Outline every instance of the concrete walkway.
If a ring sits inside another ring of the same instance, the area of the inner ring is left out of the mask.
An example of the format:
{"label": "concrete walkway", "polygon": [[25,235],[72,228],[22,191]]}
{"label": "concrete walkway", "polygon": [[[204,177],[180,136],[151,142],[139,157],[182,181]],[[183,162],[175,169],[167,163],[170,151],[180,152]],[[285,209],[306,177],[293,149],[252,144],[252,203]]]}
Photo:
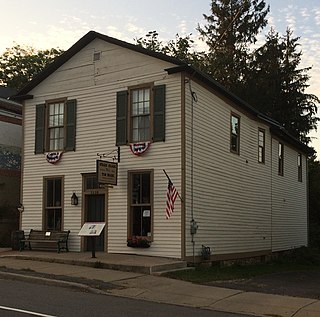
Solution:
{"label": "concrete walkway", "polygon": [[[186,306],[210,309],[220,311],[246,314],[254,316],[301,317],[320,317],[320,301],[311,299],[247,292],[223,288],[199,285],[154,275],[149,275],[153,270],[165,265],[172,266],[176,261],[171,259],[125,255],[97,254],[97,259],[92,259],[90,253],[76,253],[72,252],[59,254],[51,252],[39,252],[27,251],[21,252],[6,250],[0,250],[0,267],[17,270],[24,270],[14,274],[6,272],[0,272],[0,278],[29,279],[39,280],[39,277],[30,276],[33,271],[44,275],[48,274],[56,276],[56,278],[41,278],[41,282],[50,283],[66,284],[60,279],[66,279],[69,286],[88,288],[92,291],[113,295]],[[92,280],[110,284],[110,286],[102,290],[94,289],[86,284],[78,284],[81,280],[85,281]],[[140,272],[140,267],[145,267],[145,272],[150,272],[148,274]],[[111,270],[105,267],[109,265],[119,270]],[[74,278],[76,283],[69,282]],[[129,270],[134,267],[135,272]],[[97,265],[101,268],[93,268]]]}

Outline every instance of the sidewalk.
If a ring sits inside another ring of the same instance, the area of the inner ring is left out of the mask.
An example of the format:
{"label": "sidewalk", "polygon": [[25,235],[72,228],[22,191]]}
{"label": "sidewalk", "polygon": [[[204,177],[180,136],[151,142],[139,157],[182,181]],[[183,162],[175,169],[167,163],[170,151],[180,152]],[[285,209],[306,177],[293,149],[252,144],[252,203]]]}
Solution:
{"label": "sidewalk", "polygon": [[[43,274],[55,275],[56,279],[41,279],[41,282],[65,284],[61,279],[67,280],[70,286],[88,288],[88,285],[80,285],[79,281],[91,280],[98,281],[108,286],[100,290],[95,288],[95,292],[159,302],[229,312],[246,314],[255,316],[302,317],[320,317],[320,301],[311,299],[247,292],[223,288],[199,285],[186,282],[153,275],[130,271],[130,267],[139,271],[142,266],[146,272],[152,272],[153,268],[158,268],[163,265],[173,265],[176,261],[171,259],[125,255],[114,255],[98,253],[96,259],[92,259],[90,253],[76,253],[72,252],[59,254],[52,252],[27,251],[23,252],[4,250],[0,251],[0,267],[18,270],[25,269],[17,274],[6,273],[0,270],[0,278],[40,279],[29,275],[34,271]],[[106,269],[107,265],[126,270],[124,271]],[[92,267],[98,264],[105,269]],[[72,278],[77,282],[72,284]]]}

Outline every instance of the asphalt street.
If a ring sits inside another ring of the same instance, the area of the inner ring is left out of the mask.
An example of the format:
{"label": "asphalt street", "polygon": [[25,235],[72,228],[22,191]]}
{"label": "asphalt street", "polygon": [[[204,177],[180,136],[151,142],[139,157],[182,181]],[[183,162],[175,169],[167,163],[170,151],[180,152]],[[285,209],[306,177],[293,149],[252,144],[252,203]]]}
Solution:
{"label": "asphalt street", "polygon": [[18,317],[29,316],[52,317],[93,317],[98,316],[119,317],[123,316],[138,317],[157,316],[162,317],[175,316],[192,317],[197,316],[204,317],[208,316],[213,317],[249,317],[245,315],[225,313],[208,310],[171,305],[106,295],[87,293],[75,290],[52,286],[29,283],[18,281],[0,279],[0,316],[5,317]]}

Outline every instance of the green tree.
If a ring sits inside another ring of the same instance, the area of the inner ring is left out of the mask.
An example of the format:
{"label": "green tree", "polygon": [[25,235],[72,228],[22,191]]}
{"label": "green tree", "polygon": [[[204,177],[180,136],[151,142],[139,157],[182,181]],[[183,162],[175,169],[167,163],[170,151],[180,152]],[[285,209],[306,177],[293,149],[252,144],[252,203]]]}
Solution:
{"label": "green tree", "polygon": [[288,29],[285,35],[280,37],[278,33],[271,29],[266,38],[265,44],[255,51],[245,83],[242,95],[241,97],[261,111],[278,121],[294,136],[307,144],[310,140],[308,133],[315,128],[319,119],[316,116],[317,109],[316,104],[320,100],[314,95],[305,93],[305,90],[308,86],[307,82],[310,78],[307,72],[312,68],[299,68],[302,56],[302,52],[298,50],[299,44],[298,42],[299,38],[293,38],[291,29]]}
{"label": "green tree", "polygon": [[204,63],[203,59],[204,53],[202,52],[196,52],[194,49],[194,42],[190,34],[183,37],[176,33],[175,39],[168,41],[166,44],[159,40],[159,34],[155,31],[149,31],[146,35],[135,40],[136,44],[142,47],[147,49],[165,54],[176,58],[182,61],[192,64],[200,69],[204,69]]}
{"label": "green tree", "polygon": [[250,46],[257,41],[256,35],[267,25],[266,17],[269,11],[269,6],[266,6],[265,0],[211,0],[211,15],[203,14],[206,23],[202,28],[199,24],[197,29],[208,47],[208,53],[206,56],[207,71],[215,79],[231,91],[238,94],[242,91],[243,80],[246,75],[248,56],[250,52]]}
{"label": "green tree", "polygon": [[19,45],[15,45],[15,46],[6,50],[0,57],[0,85],[7,86],[19,90],[25,85],[47,65],[63,52],[62,50],[53,48],[46,50],[37,50],[29,46],[25,47]]}

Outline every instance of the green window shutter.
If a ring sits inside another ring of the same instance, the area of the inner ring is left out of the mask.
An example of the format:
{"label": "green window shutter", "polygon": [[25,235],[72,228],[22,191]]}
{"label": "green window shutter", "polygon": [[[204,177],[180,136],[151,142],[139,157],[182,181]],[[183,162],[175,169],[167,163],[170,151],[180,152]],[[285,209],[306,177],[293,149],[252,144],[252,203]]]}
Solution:
{"label": "green window shutter", "polygon": [[118,93],[117,91],[116,112],[116,145],[118,146],[127,144],[127,120],[128,98],[128,92],[126,91],[119,91]]}
{"label": "green window shutter", "polygon": [[65,109],[66,117],[66,130],[65,150],[68,151],[75,151],[76,131],[76,107],[77,103],[75,99],[71,100],[66,101],[66,111]]}
{"label": "green window shutter", "polygon": [[159,141],[165,141],[165,97],[166,99],[165,92],[165,85],[159,85],[154,87],[154,114],[153,131],[153,140],[154,142]]}
{"label": "green window shutter", "polygon": [[35,132],[35,154],[44,153],[45,151],[44,147],[45,141],[45,104],[38,104],[40,105],[36,105],[36,113]]}

